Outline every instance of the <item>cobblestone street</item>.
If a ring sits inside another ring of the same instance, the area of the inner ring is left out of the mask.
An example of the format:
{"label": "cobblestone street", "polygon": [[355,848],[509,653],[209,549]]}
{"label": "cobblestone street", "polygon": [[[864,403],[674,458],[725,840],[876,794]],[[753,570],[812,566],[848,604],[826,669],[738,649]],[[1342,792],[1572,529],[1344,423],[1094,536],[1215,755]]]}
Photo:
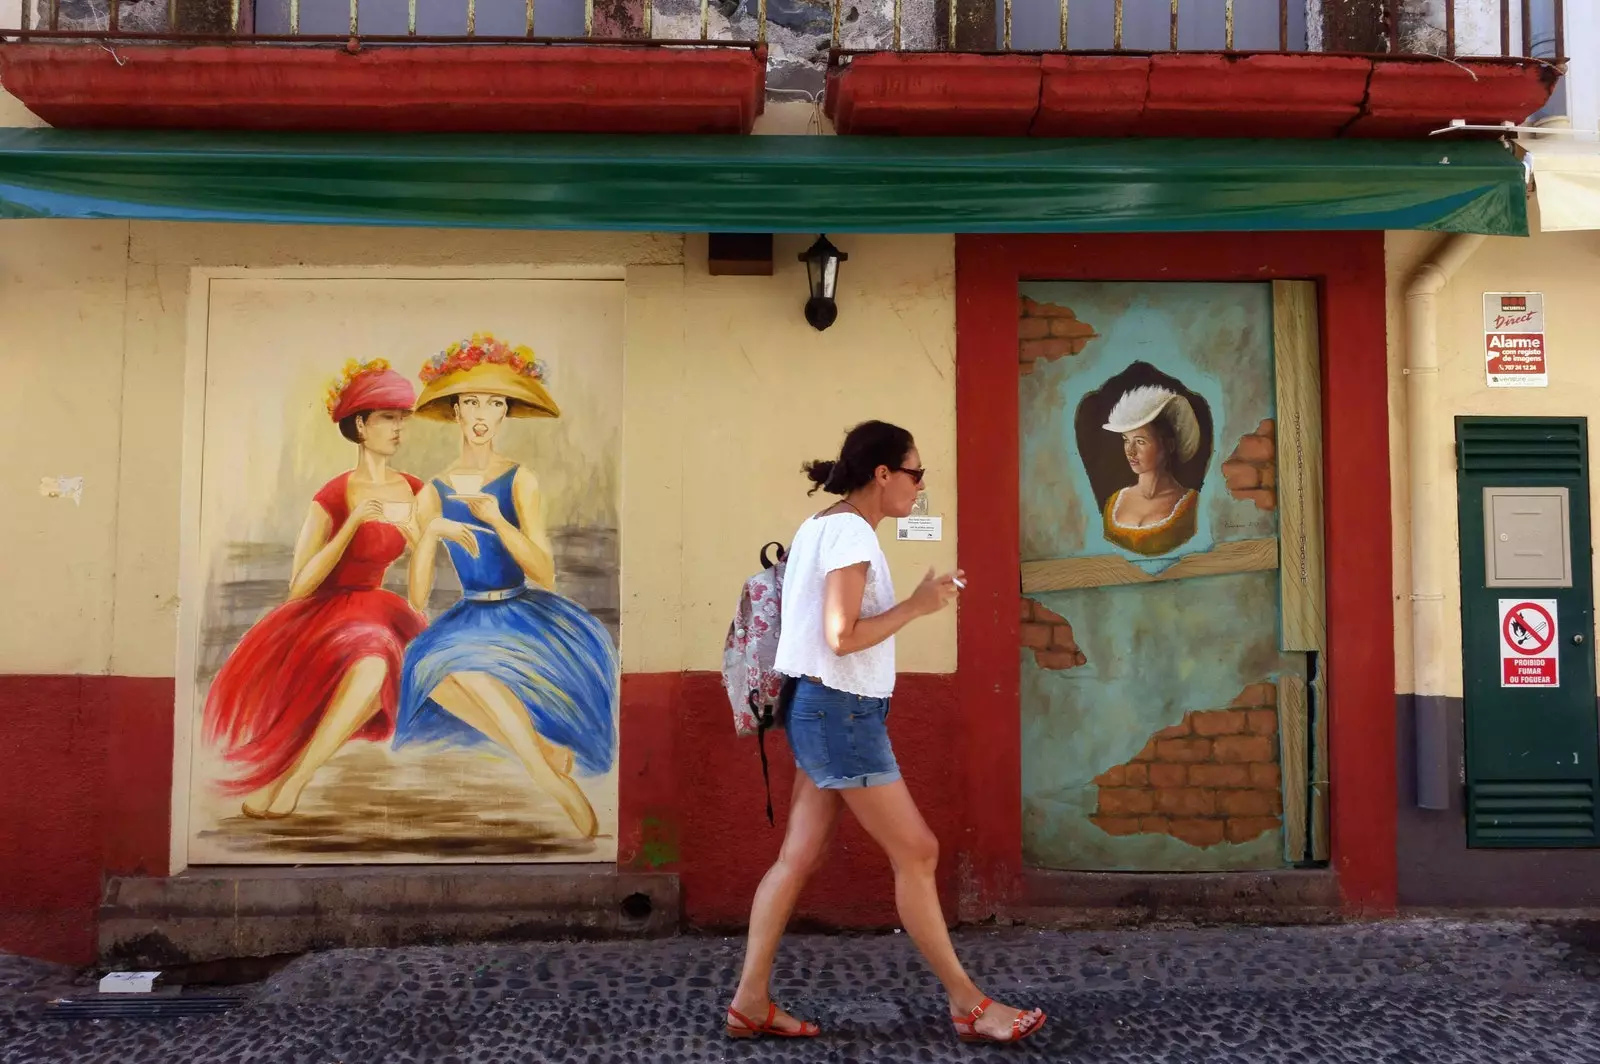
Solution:
{"label": "cobblestone street", "polygon": [[[0,956],[0,1062],[303,1064],[678,1061],[936,1062],[992,1059],[993,1047],[961,1047],[951,1035],[936,987],[903,935],[863,937],[795,937],[780,957],[777,994],[796,1014],[821,1021],[826,1034],[815,1042],[730,1043],[721,1036],[719,1017],[733,986],[742,944],[732,939],[687,937],[657,942],[532,944],[333,952],[300,958],[259,985],[229,988],[244,1004],[221,1015],[159,1020],[68,1019],[49,1011],[50,999],[95,995],[89,975]],[[1040,1005],[1051,1013],[1048,1028],[1018,1052],[1035,1059],[1083,1062],[1452,1062],[1600,1062],[1600,928],[1593,924],[1468,923],[1416,920],[1329,928],[1172,930],[1066,933],[1015,930],[963,933],[957,944],[990,993],[1021,1005]]]}

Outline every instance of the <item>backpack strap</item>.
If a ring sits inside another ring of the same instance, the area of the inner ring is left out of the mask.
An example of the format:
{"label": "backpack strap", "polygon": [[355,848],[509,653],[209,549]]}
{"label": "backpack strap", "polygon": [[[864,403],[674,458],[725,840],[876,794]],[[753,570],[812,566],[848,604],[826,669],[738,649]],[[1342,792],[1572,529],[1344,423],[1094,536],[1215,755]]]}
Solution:
{"label": "backpack strap", "polygon": [[764,742],[764,738],[768,729],[774,726],[774,715],[771,709],[764,709],[757,704],[757,692],[751,692],[749,696],[749,704],[752,714],[756,718],[758,726],[757,734],[766,800],[766,815],[770,826],[775,826],[774,812],[770,785],[769,764]]}

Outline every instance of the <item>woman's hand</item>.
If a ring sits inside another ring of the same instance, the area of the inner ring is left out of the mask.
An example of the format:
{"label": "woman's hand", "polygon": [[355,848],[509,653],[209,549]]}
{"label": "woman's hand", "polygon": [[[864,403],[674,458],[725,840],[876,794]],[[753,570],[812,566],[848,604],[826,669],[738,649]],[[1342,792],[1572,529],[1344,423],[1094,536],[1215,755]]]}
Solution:
{"label": "woman's hand", "polygon": [[431,522],[424,534],[436,541],[445,540],[455,543],[465,549],[470,557],[477,558],[479,551],[476,532],[469,526],[449,519],[439,518]]}
{"label": "woman's hand", "polygon": [[449,497],[463,503],[476,519],[494,528],[506,522],[496,497],[490,494],[480,493],[478,494],[454,494]]}
{"label": "woman's hand", "polygon": [[937,577],[931,567],[922,581],[908,600],[919,615],[929,615],[939,612],[955,600],[958,590],[955,580],[964,576],[960,569]]}
{"label": "woman's hand", "polygon": [[384,520],[384,504],[382,500],[375,498],[369,498],[356,506],[350,515],[349,521],[353,528],[375,520],[379,521]]}

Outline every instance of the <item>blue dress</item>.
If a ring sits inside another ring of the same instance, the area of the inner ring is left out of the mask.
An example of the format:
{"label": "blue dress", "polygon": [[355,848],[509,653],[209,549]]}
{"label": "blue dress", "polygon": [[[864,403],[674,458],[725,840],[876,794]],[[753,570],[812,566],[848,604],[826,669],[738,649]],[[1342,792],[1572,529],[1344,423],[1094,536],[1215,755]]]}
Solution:
{"label": "blue dress", "polygon": [[[619,667],[616,651],[605,627],[578,604],[554,592],[527,584],[525,574],[497,534],[487,531],[462,502],[450,499],[453,488],[436,479],[443,517],[474,527],[479,550],[476,559],[457,543],[445,541],[462,586],[463,597],[407,645],[394,746],[434,741],[467,746],[490,742],[489,738],[440,707],[429,696],[445,678],[460,672],[483,672],[502,682],[526,708],[538,733],[551,743],[572,748],[579,773],[599,775],[611,769],[616,749],[616,712]],[[515,466],[481,488],[495,497],[510,523],[520,528],[512,495]]]}

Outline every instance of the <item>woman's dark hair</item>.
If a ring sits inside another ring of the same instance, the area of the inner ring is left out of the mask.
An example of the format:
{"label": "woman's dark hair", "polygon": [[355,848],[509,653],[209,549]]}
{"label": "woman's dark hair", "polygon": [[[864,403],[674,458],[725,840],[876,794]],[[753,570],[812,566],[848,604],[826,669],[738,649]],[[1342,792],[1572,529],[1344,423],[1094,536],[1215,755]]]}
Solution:
{"label": "woman's dark hair", "polygon": [[846,436],[837,459],[807,462],[801,469],[813,483],[810,495],[821,489],[831,494],[846,495],[870,483],[881,465],[893,470],[900,468],[914,446],[913,436],[906,429],[881,421],[868,421],[855,426]]}
{"label": "woman's dark hair", "polygon": [[1176,430],[1170,417],[1164,411],[1144,428],[1160,441],[1163,457],[1169,471],[1180,462]]}
{"label": "woman's dark hair", "polygon": [[372,411],[361,411],[345,417],[338,422],[338,427],[342,436],[352,443],[361,444],[361,437],[357,424],[358,419],[363,421],[371,415]]}
{"label": "woman's dark hair", "polygon": [[364,422],[369,422],[373,414],[380,411],[374,410],[365,410],[349,415],[338,422],[338,427],[342,436],[352,443],[360,444],[362,440],[357,424],[358,418]]}

